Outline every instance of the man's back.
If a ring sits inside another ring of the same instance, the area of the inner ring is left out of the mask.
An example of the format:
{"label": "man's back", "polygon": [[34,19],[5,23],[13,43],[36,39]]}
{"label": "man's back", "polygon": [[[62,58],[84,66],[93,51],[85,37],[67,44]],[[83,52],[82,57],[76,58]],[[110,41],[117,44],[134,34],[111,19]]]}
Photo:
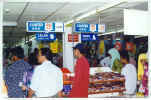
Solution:
{"label": "man's back", "polygon": [[125,81],[126,93],[129,94],[133,94],[135,92],[136,88],[136,84],[137,78],[136,69],[134,65],[130,64],[126,64],[122,70],[122,72],[121,73],[125,76],[126,82]]}
{"label": "man's back", "polygon": [[30,88],[35,91],[36,96],[39,97],[49,97],[57,94],[63,87],[63,76],[61,70],[50,62],[51,61],[45,61],[44,63],[36,67],[36,68],[33,75]]}
{"label": "man's back", "polygon": [[5,76],[6,82],[7,87],[8,85],[8,97],[13,98],[20,98],[24,97],[24,92],[22,91],[20,86],[19,85],[20,82],[23,82],[23,78],[24,72],[25,72],[31,68],[31,67],[28,63],[23,60],[18,60],[20,61],[17,61],[11,65],[8,69],[6,73],[6,78]]}

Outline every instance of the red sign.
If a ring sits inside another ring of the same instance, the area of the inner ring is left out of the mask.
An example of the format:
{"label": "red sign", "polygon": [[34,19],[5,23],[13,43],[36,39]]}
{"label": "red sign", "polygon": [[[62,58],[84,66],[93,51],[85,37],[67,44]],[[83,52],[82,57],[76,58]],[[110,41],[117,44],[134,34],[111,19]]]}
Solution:
{"label": "red sign", "polygon": [[79,35],[77,34],[68,34],[68,42],[78,42],[79,40]]}

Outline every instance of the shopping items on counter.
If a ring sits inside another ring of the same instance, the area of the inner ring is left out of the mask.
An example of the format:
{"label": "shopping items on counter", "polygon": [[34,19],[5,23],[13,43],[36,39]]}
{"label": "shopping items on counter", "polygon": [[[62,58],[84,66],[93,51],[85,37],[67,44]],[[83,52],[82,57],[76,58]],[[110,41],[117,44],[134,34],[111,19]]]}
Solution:
{"label": "shopping items on counter", "polygon": [[64,95],[68,96],[71,90],[71,85],[64,85],[63,88],[63,92],[62,90],[63,94]]}
{"label": "shopping items on counter", "polygon": [[[110,93],[121,92],[125,91],[125,80],[124,76],[118,73],[110,72],[99,72],[101,73],[96,73],[92,75],[90,75],[89,80],[89,87],[88,91],[89,95],[93,94],[97,94]],[[66,97],[68,96],[72,88],[72,84],[71,86],[73,78],[73,77],[70,76],[72,75],[67,75],[64,80],[64,85],[62,93],[63,96]]]}

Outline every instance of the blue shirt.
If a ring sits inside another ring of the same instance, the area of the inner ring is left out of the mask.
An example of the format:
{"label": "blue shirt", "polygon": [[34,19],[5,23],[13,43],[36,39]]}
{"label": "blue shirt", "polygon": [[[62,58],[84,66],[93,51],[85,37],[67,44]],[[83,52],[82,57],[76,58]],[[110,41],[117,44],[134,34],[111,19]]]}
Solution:
{"label": "blue shirt", "polygon": [[9,67],[6,73],[6,78],[5,76],[6,82],[7,87],[8,85],[8,97],[11,98],[23,98],[25,97],[25,93],[24,93],[19,85],[20,82],[23,82],[23,74],[30,69],[31,69],[31,67],[28,63],[23,60],[18,60],[20,61],[17,61],[10,66]]}

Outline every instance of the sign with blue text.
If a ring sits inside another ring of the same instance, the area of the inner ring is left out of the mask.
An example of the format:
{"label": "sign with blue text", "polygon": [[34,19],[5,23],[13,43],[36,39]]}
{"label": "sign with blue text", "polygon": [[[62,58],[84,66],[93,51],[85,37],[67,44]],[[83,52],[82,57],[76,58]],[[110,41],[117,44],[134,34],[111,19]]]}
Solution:
{"label": "sign with blue text", "polygon": [[27,32],[64,32],[64,24],[62,23],[54,22],[48,23],[50,22],[36,21],[27,21],[26,26]]}
{"label": "sign with blue text", "polygon": [[105,24],[94,24],[80,23],[76,23],[75,26],[75,32],[95,32],[93,33],[98,32],[105,32]]}
{"label": "sign with blue text", "polygon": [[91,33],[81,33],[81,41],[94,41],[98,40],[98,38],[97,34]]}
{"label": "sign with blue text", "polygon": [[43,32],[41,33],[36,33],[36,40],[38,40],[51,41],[56,40],[56,34],[54,33],[47,33]]}

